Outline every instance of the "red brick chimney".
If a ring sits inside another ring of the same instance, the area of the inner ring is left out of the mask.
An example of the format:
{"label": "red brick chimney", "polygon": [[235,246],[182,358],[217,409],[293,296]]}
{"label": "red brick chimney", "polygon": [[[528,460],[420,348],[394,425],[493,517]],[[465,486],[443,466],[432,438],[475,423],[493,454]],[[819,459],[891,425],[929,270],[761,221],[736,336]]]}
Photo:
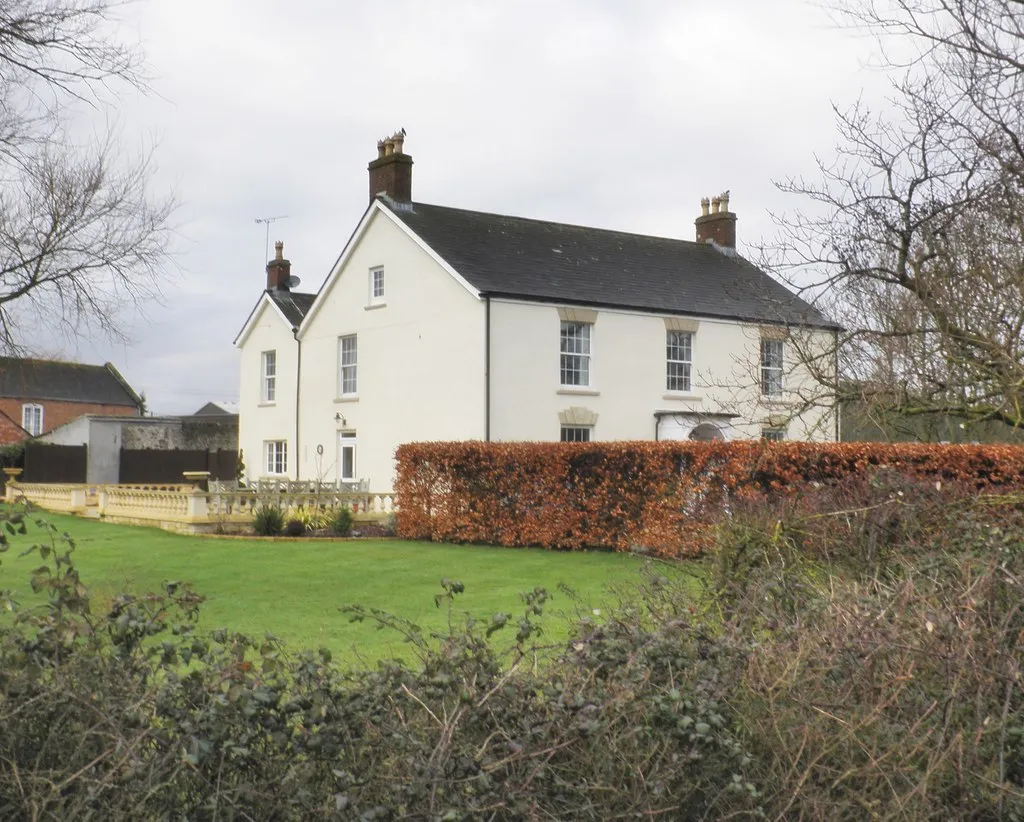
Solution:
{"label": "red brick chimney", "polygon": [[377,142],[378,157],[369,163],[369,196],[371,203],[380,193],[399,203],[410,203],[412,199],[412,158],[403,151],[405,130],[401,129],[393,135]]}
{"label": "red brick chimney", "polygon": [[283,242],[277,241],[275,244],[275,258],[267,263],[266,269],[267,277],[267,290],[291,290],[288,282],[290,275],[291,262],[283,257]]}
{"label": "red brick chimney", "polygon": [[709,199],[705,197],[701,201],[702,214],[695,220],[696,234],[696,242],[701,243],[711,243],[726,253],[735,252],[736,246],[736,226],[737,218],[736,214],[729,211],[729,192],[725,191],[720,195]]}

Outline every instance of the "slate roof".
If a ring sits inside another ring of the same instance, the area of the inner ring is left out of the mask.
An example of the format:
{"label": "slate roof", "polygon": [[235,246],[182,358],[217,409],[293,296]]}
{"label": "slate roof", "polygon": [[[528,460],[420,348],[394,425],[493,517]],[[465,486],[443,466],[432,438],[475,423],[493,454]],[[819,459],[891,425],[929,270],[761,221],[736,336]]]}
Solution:
{"label": "slate roof", "polygon": [[293,327],[298,327],[314,302],[316,294],[286,291],[277,289],[268,289],[266,293],[282,311]]}
{"label": "slate roof", "polygon": [[234,402],[215,402],[211,401],[204,404],[201,408],[194,412],[192,416],[213,416],[217,417],[234,416],[238,416],[238,403]]}
{"label": "slate roof", "polygon": [[830,320],[741,256],[727,256],[713,246],[686,241],[417,203],[402,207],[387,202],[393,213],[482,294],[551,302],[625,308],[662,313],[725,318],[735,320],[838,328]]}
{"label": "slate roof", "polygon": [[92,365],[39,359],[0,357],[0,397],[26,399],[64,401],[138,407],[141,400],[112,364]]}

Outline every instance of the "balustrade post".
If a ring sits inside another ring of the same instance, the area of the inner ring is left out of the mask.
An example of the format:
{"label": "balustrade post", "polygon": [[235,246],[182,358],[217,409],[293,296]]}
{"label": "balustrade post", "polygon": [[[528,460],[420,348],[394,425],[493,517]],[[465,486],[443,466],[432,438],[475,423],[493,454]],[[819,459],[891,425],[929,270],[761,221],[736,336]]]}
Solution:
{"label": "balustrade post", "polygon": [[208,517],[209,510],[207,494],[198,488],[193,488],[188,492],[187,503],[187,513],[190,518]]}
{"label": "balustrade post", "polygon": [[86,495],[87,489],[84,487],[75,487],[70,490],[70,510],[76,512],[84,511],[86,507]]}

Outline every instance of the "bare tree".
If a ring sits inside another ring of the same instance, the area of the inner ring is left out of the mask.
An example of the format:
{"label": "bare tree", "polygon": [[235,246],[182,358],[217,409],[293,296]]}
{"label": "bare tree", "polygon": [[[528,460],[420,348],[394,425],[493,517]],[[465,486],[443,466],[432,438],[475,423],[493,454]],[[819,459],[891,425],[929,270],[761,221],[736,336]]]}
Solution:
{"label": "bare tree", "polygon": [[815,370],[824,397],[857,398],[880,411],[908,415],[951,415],[968,421],[989,420],[1024,428],[1024,3],[1019,0],[847,0],[837,8],[840,20],[877,33],[884,68],[893,73],[893,97],[886,109],[874,112],[862,103],[836,110],[840,140],[835,159],[819,162],[820,180],[788,179],[780,188],[815,201],[810,209],[780,218],[783,239],[766,262],[847,329],[837,337],[838,371]]}
{"label": "bare tree", "polygon": [[146,89],[141,53],[112,39],[117,0],[0,0],[0,349],[17,350],[24,346],[27,331],[44,328],[71,336],[89,330],[117,339],[126,335],[125,310],[137,308],[159,296],[159,272],[166,263],[173,199],[151,197],[152,157],[147,153],[134,157],[109,136],[85,145],[75,138],[70,123],[82,110],[101,111],[108,106],[107,96],[121,85],[136,91]]}

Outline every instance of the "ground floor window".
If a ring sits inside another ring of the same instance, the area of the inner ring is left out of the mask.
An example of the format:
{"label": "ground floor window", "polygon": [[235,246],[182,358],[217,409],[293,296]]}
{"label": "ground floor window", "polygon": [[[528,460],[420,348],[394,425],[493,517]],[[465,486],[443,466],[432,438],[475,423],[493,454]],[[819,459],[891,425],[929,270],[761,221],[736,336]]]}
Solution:
{"label": "ground floor window", "polygon": [[341,431],[339,435],[339,454],[338,458],[339,474],[339,479],[343,481],[356,481],[356,451],[357,441],[355,431]]}
{"label": "ground floor window", "polygon": [[266,473],[269,475],[283,475],[287,473],[287,443],[283,440],[276,441],[267,441],[264,443],[265,451],[265,459]]}
{"label": "ground floor window", "polygon": [[592,426],[583,426],[561,425],[560,442],[591,442]]}
{"label": "ground floor window", "polygon": [[761,436],[763,440],[780,442],[786,440],[785,429],[781,428],[772,428],[766,428],[762,429]]}

